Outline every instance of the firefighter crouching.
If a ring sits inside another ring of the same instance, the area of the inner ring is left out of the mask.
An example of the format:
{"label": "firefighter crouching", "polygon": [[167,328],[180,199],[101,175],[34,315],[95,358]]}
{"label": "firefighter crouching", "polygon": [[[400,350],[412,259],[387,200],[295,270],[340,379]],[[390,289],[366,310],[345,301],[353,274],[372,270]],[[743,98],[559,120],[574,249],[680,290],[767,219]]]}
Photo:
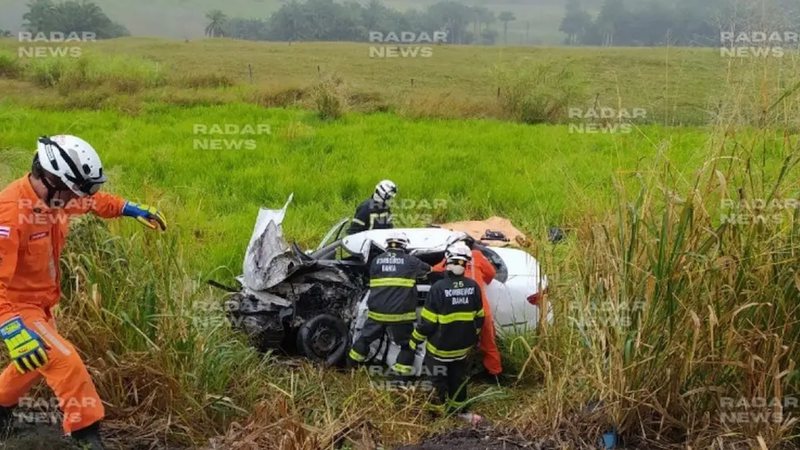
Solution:
{"label": "firefighter crouching", "polygon": [[405,251],[410,241],[402,232],[395,232],[386,241],[387,250],[373,260],[370,266],[370,290],[367,302],[368,312],[366,321],[359,337],[353,345],[348,356],[348,364],[351,368],[355,364],[365,362],[369,353],[370,343],[382,337],[387,330],[392,339],[401,349],[393,370],[400,375],[407,375],[413,372],[414,353],[409,346],[410,339],[416,318],[417,299],[416,280],[431,272],[432,267]]}

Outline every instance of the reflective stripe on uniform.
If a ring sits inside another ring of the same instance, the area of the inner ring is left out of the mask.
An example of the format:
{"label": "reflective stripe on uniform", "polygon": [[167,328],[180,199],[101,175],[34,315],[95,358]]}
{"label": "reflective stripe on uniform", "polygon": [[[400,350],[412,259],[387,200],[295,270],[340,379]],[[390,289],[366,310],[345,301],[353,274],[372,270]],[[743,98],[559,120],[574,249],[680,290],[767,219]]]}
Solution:
{"label": "reflective stripe on uniform", "polygon": [[439,315],[438,318],[439,323],[443,324],[447,324],[455,322],[462,322],[460,321],[472,322],[477,317],[476,313],[472,312],[459,312],[457,313],[452,313],[444,315]]}
{"label": "reflective stripe on uniform", "polygon": [[352,222],[356,223],[360,225],[366,225],[366,223],[361,220],[357,218],[353,218],[352,221]]}
{"label": "reflective stripe on uniform", "polygon": [[416,330],[418,329],[414,329],[412,333],[412,338],[416,340],[417,341],[423,341],[427,338]]}
{"label": "reflective stripe on uniform", "polygon": [[416,320],[416,312],[403,313],[393,314],[380,313],[372,311],[368,311],[368,318],[372,319],[378,322],[403,322],[412,321]]}
{"label": "reflective stripe on uniform", "polygon": [[413,367],[411,366],[398,363],[395,363],[392,368],[396,373],[401,374],[411,374],[413,371]]}
{"label": "reflective stripe on uniform", "polygon": [[425,307],[421,310],[421,317],[431,322],[436,323],[438,320],[438,315],[434,313]]}
{"label": "reflective stripe on uniform", "polygon": [[472,347],[456,350],[442,350],[437,348],[429,342],[428,342],[426,346],[427,351],[433,355],[441,358],[452,359],[456,359],[465,357],[471,349]]}
{"label": "reflective stripe on uniform", "polygon": [[351,349],[348,355],[351,359],[357,362],[361,362],[365,361],[366,357],[357,352],[355,349]]}
{"label": "reflective stripe on uniform", "polygon": [[54,347],[60,351],[64,356],[68,356],[72,353],[70,349],[65,345],[55,336],[51,334],[49,329],[45,325],[45,324],[39,321],[34,321],[33,326],[38,329],[38,334],[43,338],[46,343]]}
{"label": "reflective stripe on uniform", "polygon": [[434,323],[447,324],[462,321],[474,321],[475,318],[486,316],[482,308],[479,312],[462,312],[446,314],[442,315],[434,313],[426,308],[423,308],[421,315],[424,319]]}
{"label": "reflective stripe on uniform", "polygon": [[374,278],[370,280],[370,287],[415,287],[416,280],[412,278]]}

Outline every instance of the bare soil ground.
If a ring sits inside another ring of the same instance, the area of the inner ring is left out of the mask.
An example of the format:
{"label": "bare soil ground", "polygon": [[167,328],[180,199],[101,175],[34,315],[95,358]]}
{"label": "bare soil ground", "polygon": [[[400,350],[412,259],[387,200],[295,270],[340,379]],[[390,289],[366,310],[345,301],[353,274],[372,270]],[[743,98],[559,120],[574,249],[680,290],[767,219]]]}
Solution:
{"label": "bare soil ground", "polygon": [[548,446],[546,442],[531,442],[518,435],[506,433],[491,427],[480,427],[476,428],[463,428],[444,433],[433,435],[426,438],[418,444],[401,446],[396,450],[446,450],[450,449],[469,450],[502,450],[525,449],[542,449],[559,448],[553,445]]}

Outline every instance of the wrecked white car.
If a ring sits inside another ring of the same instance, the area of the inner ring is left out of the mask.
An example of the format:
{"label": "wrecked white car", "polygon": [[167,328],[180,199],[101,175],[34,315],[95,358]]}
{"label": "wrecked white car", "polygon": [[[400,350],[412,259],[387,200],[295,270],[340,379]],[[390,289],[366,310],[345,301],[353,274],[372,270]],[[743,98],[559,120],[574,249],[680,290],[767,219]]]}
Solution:
{"label": "wrecked white car", "polygon": [[[369,291],[368,264],[372,257],[382,252],[385,239],[391,230],[372,230],[344,237],[350,219],[344,219],[334,226],[315,250],[305,252],[296,245],[288,245],[283,236],[281,225],[291,198],[281,210],[261,209],[245,259],[244,273],[238,280],[242,287],[225,302],[225,311],[234,328],[247,334],[254,346],[263,351],[278,349],[299,353],[313,360],[333,365],[342,362],[353,339],[357,335],[366,316],[366,299]],[[539,320],[539,301],[547,286],[547,280],[535,258],[520,249],[477,246],[497,268],[496,278],[486,289],[498,333],[510,330],[519,332],[536,327]],[[463,237],[464,233],[438,228],[401,229],[410,239],[409,251],[432,266],[442,260],[447,246]],[[387,338],[373,345],[371,359],[392,362],[398,349]],[[417,284],[420,309],[430,287],[442,274],[433,273]]]}

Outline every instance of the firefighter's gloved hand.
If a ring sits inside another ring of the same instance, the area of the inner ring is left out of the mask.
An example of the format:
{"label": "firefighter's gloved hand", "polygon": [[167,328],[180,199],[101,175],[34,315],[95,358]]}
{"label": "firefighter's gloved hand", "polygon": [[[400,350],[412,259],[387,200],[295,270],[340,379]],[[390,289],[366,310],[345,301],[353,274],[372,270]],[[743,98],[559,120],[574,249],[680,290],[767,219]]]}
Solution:
{"label": "firefighter's gloved hand", "polygon": [[126,202],[122,211],[123,216],[135,218],[138,221],[145,226],[154,230],[160,227],[163,232],[167,229],[167,224],[164,215],[154,207],[130,202]]}
{"label": "firefighter's gloved hand", "polygon": [[9,350],[10,356],[14,364],[20,373],[24,373],[32,371],[42,367],[48,363],[48,357],[46,352],[47,347],[42,339],[33,331],[26,327],[19,316],[16,316],[11,319],[0,326],[0,336],[4,341]]}

